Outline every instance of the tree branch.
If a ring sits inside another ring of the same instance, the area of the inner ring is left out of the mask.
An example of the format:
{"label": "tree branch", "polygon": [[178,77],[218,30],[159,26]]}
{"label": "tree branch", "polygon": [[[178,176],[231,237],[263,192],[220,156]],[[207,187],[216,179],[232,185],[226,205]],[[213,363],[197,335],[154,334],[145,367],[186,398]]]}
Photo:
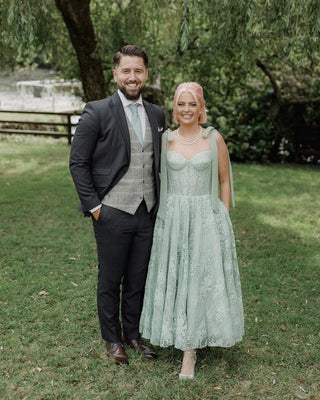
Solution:
{"label": "tree branch", "polygon": [[[186,49],[182,50],[180,43],[179,43],[175,52],[168,58],[163,60],[163,61],[161,64],[161,70],[166,68],[167,65],[174,62],[176,58],[183,56],[187,50],[190,50],[191,46],[199,39],[199,35],[193,36],[195,37],[190,38],[187,44]],[[208,29],[204,30],[201,32],[208,32]]]}
{"label": "tree branch", "polygon": [[320,104],[320,97],[316,98],[293,98],[289,99],[284,102],[285,105],[302,104]]}
{"label": "tree branch", "polygon": [[69,32],[70,38],[78,59],[81,77],[84,93],[84,100],[89,101],[99,99],[105,97],[105,81],[103,71],[102,63],[101,59],[95,57],[94,53],[96,48],[96,41],[94,29],[90,13],[90,0],[55,0],[56,5],[61,13],[66,26]]}
{"label": "tree branch", "polygon": [[256,64],[266,75],[269,79],[274,91],[275,95],[279,102],[280,100],[281,102],[282,97],[279,85],[277,83],[275,78],[268,67],[264,64],[258,59],[256,59]]}

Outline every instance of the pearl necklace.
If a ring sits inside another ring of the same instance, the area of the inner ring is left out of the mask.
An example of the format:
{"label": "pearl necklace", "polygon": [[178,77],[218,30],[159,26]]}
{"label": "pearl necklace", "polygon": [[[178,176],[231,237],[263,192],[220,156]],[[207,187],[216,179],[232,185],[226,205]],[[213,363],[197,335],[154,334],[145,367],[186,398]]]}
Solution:
{"label": "pearl necklace", "polygon": [[176,130],[177,138],[182,144],[191,145],[199,141],[199,140],[201,136],[202,131],[202,127],[200,125],[199,130],[199,132],[189,139],[187,139],[181,134],[180,133],[180,127]]}

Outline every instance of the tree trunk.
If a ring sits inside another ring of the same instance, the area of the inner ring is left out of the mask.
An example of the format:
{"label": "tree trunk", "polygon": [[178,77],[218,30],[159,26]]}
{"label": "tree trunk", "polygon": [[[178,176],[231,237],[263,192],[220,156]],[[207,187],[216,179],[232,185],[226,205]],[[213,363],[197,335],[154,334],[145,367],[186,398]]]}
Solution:
{"label": "tree trunk", "polygon": [[106,94],[106,86],[103,72],[102,61],[94,57],[94,53],[96,46],[95,34],[90,14],[90,0],[55,0],[56,5],[62,15],[70,36],[71,41],[76,53],[78,60],[84,94],[84,98],[85,102],[104,98]]}

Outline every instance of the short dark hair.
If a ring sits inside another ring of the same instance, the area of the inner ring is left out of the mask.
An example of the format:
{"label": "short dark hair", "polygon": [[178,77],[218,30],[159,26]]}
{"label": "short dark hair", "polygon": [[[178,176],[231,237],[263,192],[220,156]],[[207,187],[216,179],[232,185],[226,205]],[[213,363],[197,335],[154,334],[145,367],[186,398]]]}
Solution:
{"label": "short dark hair", "polygon": [[148,68],[148,56],[146,52],[140,48],[136,46],[132,45],[127,45],[123,47],[114,55],[113,61],[114,63],[114,67],[117,67],[120,63],[121,57],[124,56],[135,56],[140,57],[143,59],[145,67]]}

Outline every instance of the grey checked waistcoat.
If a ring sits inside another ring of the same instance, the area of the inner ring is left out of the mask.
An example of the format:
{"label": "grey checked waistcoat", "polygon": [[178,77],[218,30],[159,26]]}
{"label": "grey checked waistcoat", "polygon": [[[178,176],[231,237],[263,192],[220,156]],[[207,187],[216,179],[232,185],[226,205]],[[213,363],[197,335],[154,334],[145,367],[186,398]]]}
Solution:
{"label": "grey checked waistcoat", "polygon": [[116,186],[111,189],[102,200],[102,204],[116,208],[133,215],[144,198],[148,212],[152,209],[156,202],[155,191],[155,185],[153,167],[153,144],[151,128],[147,116],[146,118],[146,131],[143,146],[141,145],[133,128],[127,117],[131,146],[131,159],[129,169]]}

